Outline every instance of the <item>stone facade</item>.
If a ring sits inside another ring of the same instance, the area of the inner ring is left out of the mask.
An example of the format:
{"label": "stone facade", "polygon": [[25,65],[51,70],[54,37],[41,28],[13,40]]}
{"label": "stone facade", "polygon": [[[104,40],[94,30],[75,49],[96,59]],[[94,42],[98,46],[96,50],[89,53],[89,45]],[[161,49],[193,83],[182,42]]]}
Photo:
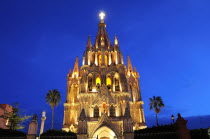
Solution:
{"label": "stone facade", "polygon": [[9,116],[9,115],[13,110],[12,106],[11,106],[7,104],[0,104],[0,128],[5,129],[9,129],[10,128],[10,124],[8,116]]}
{"label": "stone facade", "polygon": [[67,78],[67,88],[66,103],[64,103],[64,111],[63,130],[76,132],[79,139],[92,138],[104,139],[119,138],[127,138],[125,139],[133,138],[133,130],[136,130],[146,128],[143,107],[144,102],[142,101],[139,82],[139,75],[135,68],[133,68],[130,58],[128,57],[127,67],[124,63],[124,59],[119,46],[117,37],[115,36],[113,45],[111,45],[106,29],[106,25],[102,19],[98,25],[98,31],[94,45],[92,45],[90,37],[88,37],[87,45],[82,60],[82,65],[80,68],[78,57],[76,59],[73,71],[69,71]]}

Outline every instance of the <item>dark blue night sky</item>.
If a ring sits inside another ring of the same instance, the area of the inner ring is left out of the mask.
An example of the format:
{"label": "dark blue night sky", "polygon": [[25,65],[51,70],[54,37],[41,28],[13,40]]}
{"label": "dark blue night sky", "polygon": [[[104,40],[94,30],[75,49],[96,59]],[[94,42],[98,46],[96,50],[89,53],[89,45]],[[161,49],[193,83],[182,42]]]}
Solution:
{"label": "dark blue night sky", "polygon": [[[53,89],[58,89],[62,94],[62,99],[60,104],[55,109],[56,129],[62,128],[63,112],[63,103],[65,102],[66,90],[66,77],[69,69],[73,67],[76,56],[79,56],[81,65],[81,58],[86,46],[87,36],[91,34],[92,44],[94,41],[97,30],[97,26],[99,22],[98,14],[102,9],[106,14],[105,21],[110,39],[113,43],[114,34],[118,36],[120,47],[125,59],[129,55],[131,58],[133,66],[136,66],[141,76],[141,88],[147,125],[152,126],[155,122],[155,113],[149,110],[149,98],[153,96],[161,96],[165,102],[165,106],[159,116],[163,125],[171,122],[170,117],[173,114],[181,113],[183,117],[187,117],[192,119],[197,117],[200,120],[189,120],[191,128],[210,127],[210,120],[206,120],[210,114],[210,39],[210,0],[160,0],[116,1],[100,0],[101,1],[82,0],[65,0],[61,1],[47,0],[19,1],[1,0],[0,5],[0,80],[0,104],[18,102],[27,115],[37,113],[40,119],[42,110],[47,110],[46,129],[50,128],[51,118],[51,110],[49,105],[45,103],[45,96],[48,90]],[[197,124],[192,123],[196,121]]]}

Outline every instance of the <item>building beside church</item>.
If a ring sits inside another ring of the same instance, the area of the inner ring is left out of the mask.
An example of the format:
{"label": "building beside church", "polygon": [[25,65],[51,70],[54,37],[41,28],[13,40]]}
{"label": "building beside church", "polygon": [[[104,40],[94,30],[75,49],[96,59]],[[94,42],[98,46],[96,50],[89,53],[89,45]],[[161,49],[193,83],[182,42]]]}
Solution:
{"label": "building beside church", "polygon": [[5,129],[9,129],[10,127],[10,122],[8,117],[13,110],[13,107],[8,104],[0,104],[0,128]]}
{"label": "building beside church", "polygon": [[142,101],[139,80],[140,76],[136,70],[132,65],[130,58],[127,59],[127,67],[124,63],[124,59],[119,46],[117,36],[114,37],[114,43],[112,46],[106,31],[106,25],[104,22],[104,13],[99,14],[101,18],[98,27],[98,31],[94,45],[92,45],[90,36],[88,39],[85,52],[84,52],[82,60],[82,65],[80,68],[78,57],[76,59],[73,71],[68,72],[67,81],[67,88],[66,103],[64,103],[64,109],[63,130],[76,132],[78,139],[128,139],[133,138],[133,130],[136,130],[146,128],[143,106],[144,102]]}

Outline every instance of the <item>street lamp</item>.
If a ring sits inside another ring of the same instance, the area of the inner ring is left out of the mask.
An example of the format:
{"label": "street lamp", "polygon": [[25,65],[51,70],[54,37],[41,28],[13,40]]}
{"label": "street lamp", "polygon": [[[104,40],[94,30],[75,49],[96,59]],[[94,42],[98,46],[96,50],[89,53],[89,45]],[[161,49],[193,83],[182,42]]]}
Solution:
{"label": "street lamp", "polygon": [[174,124],[174,117],[175,119],[174,115],[171,115],[171,118]]}

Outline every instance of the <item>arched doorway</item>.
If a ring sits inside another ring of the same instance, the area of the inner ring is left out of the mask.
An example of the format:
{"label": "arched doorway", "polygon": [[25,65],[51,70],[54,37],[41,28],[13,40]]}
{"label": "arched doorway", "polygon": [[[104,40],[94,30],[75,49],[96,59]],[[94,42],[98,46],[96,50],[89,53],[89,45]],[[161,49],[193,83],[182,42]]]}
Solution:
{"label": "arched doorway", "polygon": [[94,138],[101,139],[117,139],[116,135],[113,130],[112,131],[109,127],[105,126],[102,126],[104,127],[101,127],[94,133],[93,138],[96,139]]}

